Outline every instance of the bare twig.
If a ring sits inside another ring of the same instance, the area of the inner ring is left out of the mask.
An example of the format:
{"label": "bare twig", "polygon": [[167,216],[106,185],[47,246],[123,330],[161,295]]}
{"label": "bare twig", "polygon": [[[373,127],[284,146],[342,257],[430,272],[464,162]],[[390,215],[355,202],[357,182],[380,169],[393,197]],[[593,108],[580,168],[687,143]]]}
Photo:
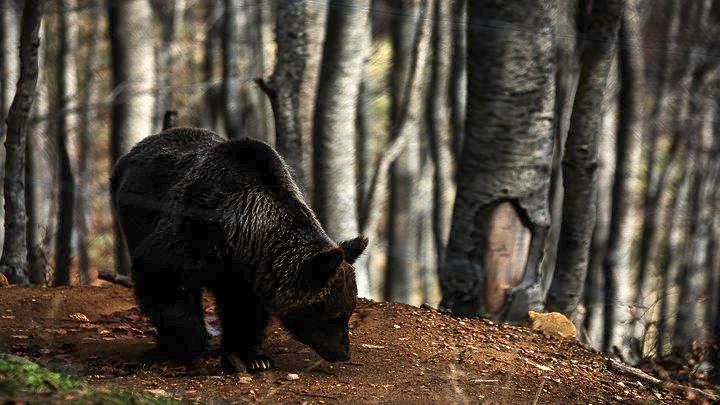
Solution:
{"label": "bare twig", "polygon": [[534,399],[533,404],[533,405],[537,405],[538,402],[542,391],[544,387],[546,381],[547,380],[543,379]]}
{"label": "bare twig", "polygon": [[624,364],[612,359],[608,359],[607,364],[608,369],[619,372],[640,381],[656,387],[662,387],[674,391],[691,392],[696,395],[706,398],[712,401],[718,401],[720,398],[716,395],[697,388],[674,383],[665,383],[661,380],[650,375],[641,370]]}

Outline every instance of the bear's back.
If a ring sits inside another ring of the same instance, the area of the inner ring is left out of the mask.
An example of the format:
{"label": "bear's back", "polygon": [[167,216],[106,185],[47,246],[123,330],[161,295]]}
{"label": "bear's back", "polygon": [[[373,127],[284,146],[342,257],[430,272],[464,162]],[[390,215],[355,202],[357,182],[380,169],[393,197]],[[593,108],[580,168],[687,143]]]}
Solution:
{"label": "bear's back", "polygon": [[198,161],[205,152],[223,141],[220,137],[209,131],[192,128],[174,128],[142,140],[116,163],[111,180],[111,195],[113,207],[120,218],[130,251],[143,239],[166,209],[167,193]]}

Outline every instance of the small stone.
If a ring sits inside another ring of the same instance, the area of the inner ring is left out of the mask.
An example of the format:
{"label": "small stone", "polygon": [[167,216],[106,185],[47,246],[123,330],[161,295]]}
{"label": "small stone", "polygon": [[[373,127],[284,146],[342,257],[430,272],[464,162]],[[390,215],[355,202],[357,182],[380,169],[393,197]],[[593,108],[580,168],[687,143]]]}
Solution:
{"label": "small stone", "polygon": [[286,378],[288,381],[292,381],[299,380],[300,376],[298,374],[292,373],[288,373],[290,374],[287,374]]}

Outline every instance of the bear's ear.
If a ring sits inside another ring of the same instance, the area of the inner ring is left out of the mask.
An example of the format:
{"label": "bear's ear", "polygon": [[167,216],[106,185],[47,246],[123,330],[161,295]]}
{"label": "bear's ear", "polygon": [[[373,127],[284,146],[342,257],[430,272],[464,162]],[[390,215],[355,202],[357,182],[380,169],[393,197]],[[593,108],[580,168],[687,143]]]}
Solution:
{"label": "bear's ear", "polygon": [[368,238],[363,236],[359,236],[353,239],[341,242],[340,247],[343,251],[345,256],[345,260],[352,264],[354,263],[367,247],[369,242]]}
{"label": "bear's ear", "polygon": [[303,262],[301,269],[301,279],[310,292],[316,292],[323,288],[327,282],[338,269],[344,260],[343,252],[341,248],[334,248],[329,250],[318,253]]}

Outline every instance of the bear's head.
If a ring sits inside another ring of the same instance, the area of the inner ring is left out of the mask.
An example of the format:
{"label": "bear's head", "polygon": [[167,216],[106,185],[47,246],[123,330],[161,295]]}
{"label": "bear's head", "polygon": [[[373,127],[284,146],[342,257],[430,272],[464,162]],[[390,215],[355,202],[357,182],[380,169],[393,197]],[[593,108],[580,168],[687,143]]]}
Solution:
{"label": "bear's head", "polygon": [[278,315],[283,324],[296,339],[311,347],[324,359],[332,362],[349,360],[349,337],[348,322],[356,304],[357,296],[357,289],[353,264],[367,246],[368,242],[367,238],[359,237],[354,239],[340,243],[339,247],[333,248],[317,253],[304,261],[299,270],[299,278],[303,284],[302,288],[306,293],[306,300],[299,305],[295,305]]}

